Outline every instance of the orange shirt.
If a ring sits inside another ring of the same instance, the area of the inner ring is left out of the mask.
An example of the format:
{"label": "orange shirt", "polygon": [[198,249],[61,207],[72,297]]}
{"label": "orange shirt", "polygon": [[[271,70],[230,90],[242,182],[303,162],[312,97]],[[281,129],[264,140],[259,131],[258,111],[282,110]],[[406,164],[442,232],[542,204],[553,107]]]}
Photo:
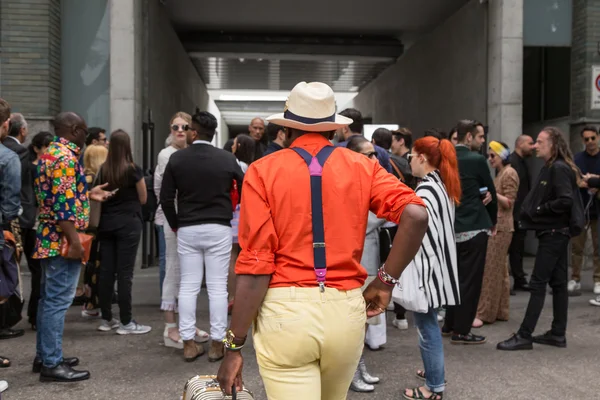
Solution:
{"label": "orange shirt", "polygon": [[[239,241],[241,248],[235,270],[237,274],[272,275],[269,287],[317,287],[314,269],[309,171],[305,161],[291,149],[285,149],[262,158],[251,164],[245,176],[243,185],[239,229]],[[378,162],[345,148],[337,148],[326,161],[322,175],[323,197],[323,210],[327,272],[325,286],[343,290],[349,290],[361,287],[368,275],[360,263],[365,239],[368,214],[369,209],[380,217],[398,223],[405,205],[410,204],[424,205],[421,199],[409,188],[382,168]],[[305,134],[294,141],[291,147],[301,147],[314,156],[325,146],[332,144],[320,134]]]}

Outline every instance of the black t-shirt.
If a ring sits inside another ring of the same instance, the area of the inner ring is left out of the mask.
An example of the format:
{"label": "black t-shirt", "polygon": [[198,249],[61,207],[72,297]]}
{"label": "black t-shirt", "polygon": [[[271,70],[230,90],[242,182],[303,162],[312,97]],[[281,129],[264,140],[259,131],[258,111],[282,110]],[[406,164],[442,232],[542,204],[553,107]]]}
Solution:
{"label": "black t-shirt", "polygon": [[[102,204],[102,208],[99,231],[117,229],[126,224],[131,223],[132,218],[142,220],[142,208],[136,188],[136,184],[144,177],[142,169],[139,166],[135,165],[130,167],[128,171],[127,184],[123,187],[119,187],[118,191],[113,197]],[[105,183],[105,179],[101,175],[99,183]],[[107,190],[113,190],[116,188],[109,184]]]}

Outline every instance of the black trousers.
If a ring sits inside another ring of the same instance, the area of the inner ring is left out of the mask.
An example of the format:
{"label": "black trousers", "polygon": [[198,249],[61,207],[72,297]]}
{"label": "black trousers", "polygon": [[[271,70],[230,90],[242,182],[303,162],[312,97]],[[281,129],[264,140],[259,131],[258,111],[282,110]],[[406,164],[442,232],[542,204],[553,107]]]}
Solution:
{"label": "black trousers", "polygon": [[31,276],[31,291],[29,299],[27,312],[30,325],[31,324],[36,324],[38,305],[40,296],[41,274],[41,265],[40,260],[32,258],[35,249],[36,235],[36,231],[33,229],[28,229],[22,228],[21,232],[23,244],[23,250],[26,257]]}
{"label": "black trousers", "polygon": [[488,237],[487,232],[481,232],[473,238],[465,242],[457,243],[458,274],[461,304],[457,306],[451,306],[447,307],[445,322],[445,330],[450,330],[457,334],[467,335],[470,332],[477,310],[481,290],[486,257]]}
{"label": "black trousers", "polygon": [[525,316],[518,333],[523,337],[528,338],[532,336],[544,305],[546,294],[546,288],[548,284],[552,288],[553,296],[553,311],[552,334],[559,336],[564,336],[566,332],[568,309],[568,294],[567,290],[568,274],[568,247],[570,238],[564,234],[554,232],[540,235],[534,268],[530,280],[531,294]]}
{"label": "black trousers", "polygon": [[527,283],[526,275],[523,268],[523,260],[525,243],[526,233],[527,231],[520,229],[516,220],[514,226],[514,231],[509,249],[509,259],[511,271],[515,285],[521,285]]}
{"label": "black trousers", "polygon": [[118,301],[121,324],[126,325],[132,320],[132,282],[135,262],[142,229],[142,222],[137,218],[115,230],[100,232],[98,236],[100,244],[100,267],[98,287],[99,291],[99,301],[103,319],[109,321],[113,318],[111,309],[115,278],[117,278],[118,292]]}

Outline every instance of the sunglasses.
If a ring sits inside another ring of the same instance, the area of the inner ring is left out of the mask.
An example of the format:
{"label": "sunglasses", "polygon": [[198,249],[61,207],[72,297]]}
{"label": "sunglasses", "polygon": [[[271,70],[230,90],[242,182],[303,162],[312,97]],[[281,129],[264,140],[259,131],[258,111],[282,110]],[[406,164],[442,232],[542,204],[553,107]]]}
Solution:
{"label": "sunglasses", "polygon": [[375,152],[364,153],[360,153],[372,159],[377,157],[377,152],[373,151]]}
{"label": "sunglasses", "polygon": [[188,131],[189,129],[189,125],[179,125],[175,124],[171,126],[171,130],[176,131],[182,130],[183,131]]}
{"label": "sunglasses", "polygon": [[590,141],[594,141],[598,138],[595,136],[593,137],[584,137],[584,140],[586,143]]}

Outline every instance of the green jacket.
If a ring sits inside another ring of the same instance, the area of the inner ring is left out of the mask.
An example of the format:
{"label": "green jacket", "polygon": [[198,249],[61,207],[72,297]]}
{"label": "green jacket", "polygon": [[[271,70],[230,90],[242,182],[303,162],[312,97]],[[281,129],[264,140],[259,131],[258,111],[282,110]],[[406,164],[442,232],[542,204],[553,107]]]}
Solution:
{"label": "green jacket", "polygon": [[[482,155],[472,151],[463,145],[457,145],[456,150],[462,190],[461,203],[456,209],[455,232],[458,233],[478,230],[489,229],[496,225],[497,217],[497,198],[494,183],[486,160]],[[483,204],[479,188],[487,187],[492,196],[492,201],[486,206]]]}

